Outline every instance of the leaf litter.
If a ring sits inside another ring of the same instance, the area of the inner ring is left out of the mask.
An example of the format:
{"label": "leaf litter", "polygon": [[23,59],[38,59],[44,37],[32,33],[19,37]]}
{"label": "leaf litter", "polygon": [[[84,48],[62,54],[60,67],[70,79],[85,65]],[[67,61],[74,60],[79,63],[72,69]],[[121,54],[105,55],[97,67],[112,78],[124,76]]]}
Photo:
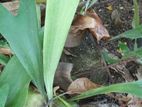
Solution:
{"label": "leaf litter", "polygon": [[67,38],[66,42],[65,47],[73,47],[78,46],[81,42],[83,37],[83,33],[87,30],[89,30],[89,31],[93,36],[93,37],[97,39],[98,43],[101,39],[109,39],[110,37],[110,36],[107,30],[103,25],[101,20],[97,14],[96,15],[95,11],[86,11],[88,12],[84,15],[76,15],[73,21],[72,25],[70,29],[70,31]]}

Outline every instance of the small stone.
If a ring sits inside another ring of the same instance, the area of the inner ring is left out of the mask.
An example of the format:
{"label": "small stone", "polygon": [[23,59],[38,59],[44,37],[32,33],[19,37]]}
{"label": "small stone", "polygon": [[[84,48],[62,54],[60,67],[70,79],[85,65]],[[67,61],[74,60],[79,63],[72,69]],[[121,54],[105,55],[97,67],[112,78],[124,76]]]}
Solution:
{"label": "small stone", "polygon": [[100,12],[103,10],[101,9],[97,10]]}
{"label": "small stone", "polygon": [[123,8],[125,7],[120,7],[121,10],[125,9]]}

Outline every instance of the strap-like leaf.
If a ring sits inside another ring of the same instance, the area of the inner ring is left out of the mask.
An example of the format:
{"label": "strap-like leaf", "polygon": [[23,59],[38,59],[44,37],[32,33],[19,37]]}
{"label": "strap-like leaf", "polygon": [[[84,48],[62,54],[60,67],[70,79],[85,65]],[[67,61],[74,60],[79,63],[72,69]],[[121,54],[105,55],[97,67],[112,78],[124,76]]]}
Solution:
{"label": "strap-like leaf", "polygon": [[125,83],[115,84],[113,85],[102,87],[96,89],[92,89],[81,94],[77,96],[72,98],[71,100],[77,100],[82,99],[96,95],[102,94],[106,94],[112,92],[128,93],[135,95],[141,98],[142,98],[142,80],[138,80],[140,81]]}
{"label": "strap-like leaf", "polygon": [[44,72],[44,79],[47,91],[48,97],[50,99],[52,98],[53,92],[52,87],[53,89],[53,82],[55,71],[57,67],[57,65],[61,55],[67,35],[68,32],[72,21],[78,4],[79,2],[79,0],[49,0],[47,1],[46,14],[45,28],[44,37],[43,54]]}

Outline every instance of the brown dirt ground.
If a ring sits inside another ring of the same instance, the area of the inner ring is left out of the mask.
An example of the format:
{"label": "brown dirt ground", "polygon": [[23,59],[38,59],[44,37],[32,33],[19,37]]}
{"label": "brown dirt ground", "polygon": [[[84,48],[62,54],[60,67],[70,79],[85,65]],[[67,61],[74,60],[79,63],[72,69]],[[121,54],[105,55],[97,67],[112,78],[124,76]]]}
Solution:
{"label": "brown dirt ground", "polygon": [[[124,82],[125,80],[125,75],[124,77],[120,74],[122,73],[118,73],[113,70],[109,68],[103,63],[102,62],[101,56],[100,49],[98,49],[98,44],[97,46],[96,42],[92,37],[90,33],[86,32],[85,35],[85,36],[80,46],[73,48],[68,48],[67,50],[73,54],[77,56],[76,57],[70,56],[63,54],[61,60],[65,62],[70,62],[74,64],[74,67],[72,73],[72,77],[73,79],[81,77],[87,77],[94,82],[99,84],[104,85],[115,83]],[[115,36],[116,36],[130,29],[132,29],[132,25],[133,13],[133,7],[132,0],[100,0],[100,2],[97,2],[93,7],[97,14],[99,15],[103,22],[105,27],[106,27],[112,37]],[[112,41],[114,42],[99,43],[104,45],[99,46],[99,48],[101,47],[105,48],[104,47],[108,49],[110,53],[112,53],[118,56],[119,56],[119,53],[117,52],[118,46],[118,41]],[[114,10],[117,9],[120,15],[120,20],[121,18],[122,23],[120,26],[116,26],[112,20],[111,17],[112,12]],[[93,102],[100,101],[104,101],[104,98],[107,103],[111,103],[116,104],[115,106],[108,106],[111,107],[117,107],[118,104],[119,107],[118,101],[114,101],[114,99],[110,98],[109,99],[106,95],[105,97],[100,96],[98,97],[93,98]],[[139,65],[137,63],[133,62],[129,62],[126,66],[126,68],[128,71],[130,75],[134,72],[135,73],[139,67]],[[131,44],[132,44],[132,40],[125,39],[121,41],[125,41]],[[112,6],[112,11],[108,10],[107,8],[108,6]],[[89,102],[90,105],[90,100],[85,100],[86,103],[85,104]],[[95,107],[93,106],[83,106],[86,107]],[[96,106],[99,107],[105,107],[103,106]],[[141,23],[142,21],[142,17],[141,18]],[[92,100],[91,98],[91,102],[92,104]],[[142,16],[142,15],[141,13],[140,16]],[[124,71],[121,72],[125,72],[125,69]],[[135,80],[135,79],[136,78],[132,79]],[[140,3],[142,2],[141,0]]]}

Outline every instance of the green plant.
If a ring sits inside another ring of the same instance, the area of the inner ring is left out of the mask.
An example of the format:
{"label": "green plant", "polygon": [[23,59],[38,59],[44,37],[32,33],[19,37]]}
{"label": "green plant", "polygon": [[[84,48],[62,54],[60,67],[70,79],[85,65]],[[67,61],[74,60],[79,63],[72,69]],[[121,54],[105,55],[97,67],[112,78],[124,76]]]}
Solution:
{"label": "green plant", "polygon": [[[46,13],[45,25],[44,32],[44,37],[43,42],[44,40],[43,49],[43,60],[44,74],[44,78],[46,89],[47,89],[48,97],[50,100],[53,96],[53,82],[55,71],[61,55],[64,45],[67,35],[68,32],[76,10],[77,6],[77,5],[79,2],[79,0],[72,1],[67,0],[63,0],[59,2],[57,1],[59,0],[49,0],[47,4]],[[68,8],[69,7],[71,8]],[[67,10],[69,11],[66,11]]]}
{"label": "green plant", "polygon": [[[2,107],[6,106],[7,107],[23,107],[27,101],[29,85],[31,81],[34,83],[45,99],[52,100],[53,96],[53,83],[55,71],[61,55],[64,45],[66,38],[68,32],[76,10],[79,0],[60,0],[62,1],[56,0],[47,0],[46,16],[45,23],[45,27],[40,29],[40,18],[39,20],[40,15],[37,6],[37,12],[34,0],[20,0],[20,8],[17,16],[14,16],[9,12],[0,4],[0,32],[5,38],[8,42],[14,54],[12,58],[8,59],[8,58],[4,56],[0,56],[2,64],[6,65],[4,69],[0,75],[0,97],[1,95],[0,106]],[[96,89],[90,90],[70,100],[75,100],[84,98],[99,94],[107,93],[112,92],[122,92],[131,93],[140,97],[142,96],[141,87],[141,81],[126,83],[113,85]],[[59,100],[67,106],[71,106],[65,101],[59,97]],[[141,26],[136,28],[135,32],[140,33]],[[129,32],[125,32],[125,34],[130,35]],[[120,88],[123,86],[128,86],[124,88]],[[92,4],[96,1],[92,0]],[[141,50],[138,54],[141,55]],[[45,91],[44,85],[47,89]]]}
{"label": "green plant", "polygon": [[[21,92],[27,93],[28,91],[28,87],[31,80],[34,83],[45,98],[46,98],[48,94],[48,98],[51,99],[53,96],[53,79],[56,68],[63,48],[66,37],[78,4],[79,0],[74,1],[70,0],[71,1],[65,0],[60,1],[56,0],[48,0],[46,12],[47,13],[46,20],[45,28],[44,43],[42,43],[41,35],[43,35],[39,32],[42,30],[38,25],[35,3],[35,1],[33,0],[24,1],[26,0],[20,0],[20,7],[17,16],[14,16],[1,5],[0,6],[0,24],[0,33],[5,37],[14,53],[14,57],[10,59],[4,70],[0,76],[0,85],[4,84],[8,84],[8,85],[10,89],[6,104],[7,106],[14,107],[18,107],[24,105],[24,102],[27,94],[22,95]],[[45,82],[46,87],[47,91],[47,95],[44,86],[44,80]],[[44,71],[43,68],[43,62],[44,64]],[[42,50],[44,51],[42,55]],[[44,76],[43,78],[43,74],[44,72]],[[68,12],[65,11],[68,10]],[[48,19],[48,24],[47,22]]]}
{"label": "green plant", "polygon": [[132,27],[134,28],[137,27],[140,23],[139,10],[139,8],[137,0],[133,0],[134,4],[134,15],[132,23]]}

